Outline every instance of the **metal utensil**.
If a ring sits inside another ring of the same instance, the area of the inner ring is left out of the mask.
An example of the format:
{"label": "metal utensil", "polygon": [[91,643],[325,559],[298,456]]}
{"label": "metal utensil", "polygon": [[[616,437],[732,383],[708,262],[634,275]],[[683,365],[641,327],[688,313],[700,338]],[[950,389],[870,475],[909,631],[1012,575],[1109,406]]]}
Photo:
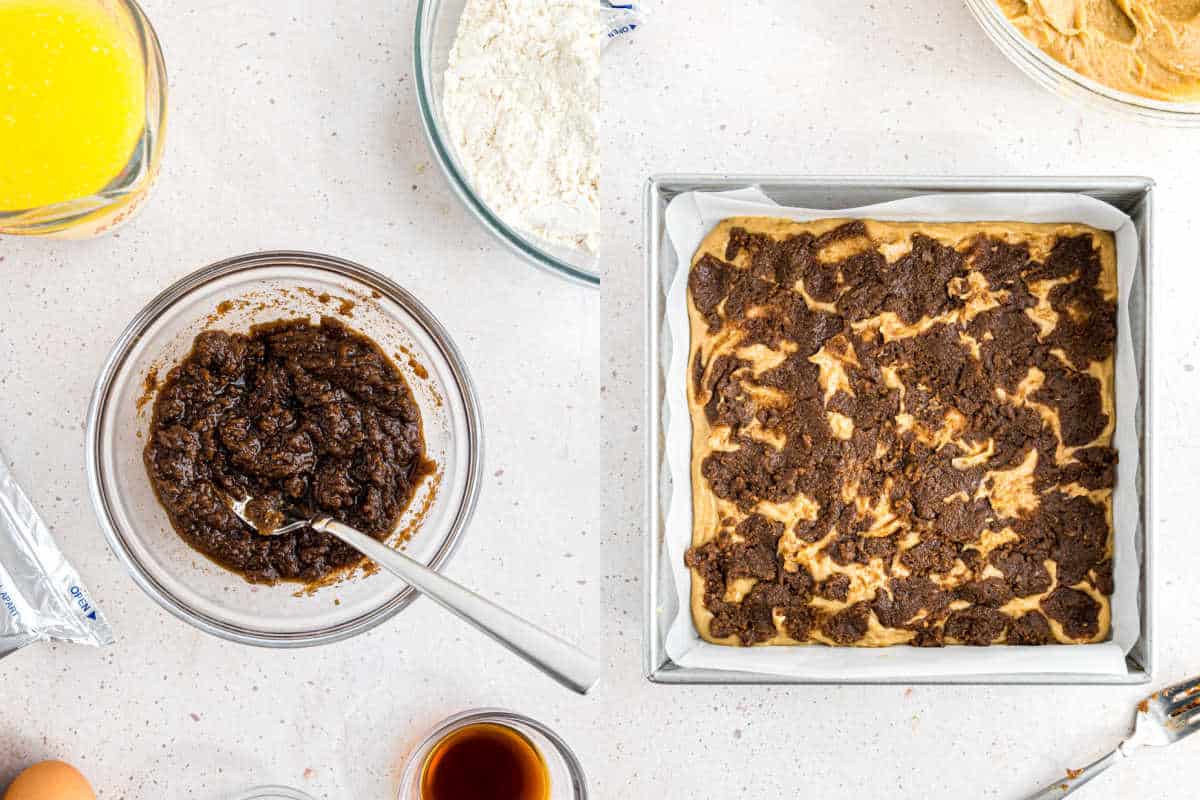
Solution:
{"label": "metal utensil", "polygon": [[259,509],[246,510],[252,500],[236,500],[227,497],[232,512],[262,535],[273,536],[308,528],[337,537],[465,621],[469,623],[565,686],[581,694],[586,694],[598,682],[601,672],[600,663],[568,642],[534,625],[398,551],[353,528],[324,515],[306,519],[287,518],[279,512],[262,513]]}
{"label": "metal utensil", "polygon": [[1030,796],[1027,800],[1056,800],[1070,794],[1116,763],[1132,756],[1142,746],[1166,746],[1200,730],[1200,676],[1196,676],[1154,693],[1139,703],[1133,733],[1112,752],[1079,770],[1068,770],[1066,777]]}

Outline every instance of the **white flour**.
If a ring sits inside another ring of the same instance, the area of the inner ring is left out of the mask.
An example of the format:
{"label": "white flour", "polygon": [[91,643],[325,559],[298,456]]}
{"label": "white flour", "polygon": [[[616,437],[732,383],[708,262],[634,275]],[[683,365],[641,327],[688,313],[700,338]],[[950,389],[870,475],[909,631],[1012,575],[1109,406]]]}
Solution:
{"label": "white flour", "polygon": [[445,75],[444,112],[457,157],[480,198],[509,225],[556,244],[595,252],[598,239],[599,156],[596,129],[599,100],[599,65],[604,33],[596,0],[467,0]]}

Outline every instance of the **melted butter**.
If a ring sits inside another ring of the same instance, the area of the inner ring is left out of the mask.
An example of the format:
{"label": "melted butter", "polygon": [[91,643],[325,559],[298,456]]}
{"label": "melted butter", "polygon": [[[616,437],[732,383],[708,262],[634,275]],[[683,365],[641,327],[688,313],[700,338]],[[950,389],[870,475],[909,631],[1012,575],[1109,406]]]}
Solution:
{"label": "melted butter", "polygon": [[146,123],[146,73],[140,41],[132,23],[113,8],[93,0],[0,0],[0,213],[32,209],[94,195],[120,175],[135,157]]}

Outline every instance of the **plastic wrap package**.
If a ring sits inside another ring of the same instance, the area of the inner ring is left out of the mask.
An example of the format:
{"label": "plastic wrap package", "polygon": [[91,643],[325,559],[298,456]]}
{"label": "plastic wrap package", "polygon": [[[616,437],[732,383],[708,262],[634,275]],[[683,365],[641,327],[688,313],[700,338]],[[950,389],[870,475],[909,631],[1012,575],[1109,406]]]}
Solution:
{"label": "plastic wrap package", "polygon": [[607,38],[610,42],[632,32],[642,25],[643,13],[640,4],[616,2],[612,0],[600,0],[601,12],[606,31]]}
{"label": "plastic wrap package", "polygon": [[45,525],[9,470],[4,454],[0,451],[0,659],[35,641],[52,639],[102,646],[113,642],[110,628],[83,585],[78,575],[59,550]]}

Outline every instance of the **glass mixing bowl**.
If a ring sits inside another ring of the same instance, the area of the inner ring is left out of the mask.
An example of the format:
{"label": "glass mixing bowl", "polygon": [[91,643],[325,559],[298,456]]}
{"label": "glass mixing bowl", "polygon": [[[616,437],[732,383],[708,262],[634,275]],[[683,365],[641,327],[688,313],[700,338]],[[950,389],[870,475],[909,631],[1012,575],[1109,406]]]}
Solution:
{"label": "glass mixing bowl", "polygon": [[234,797],[230,800],[314,800],[311,796],[298,790],[286,787],[273,785],[256,787]]}
{"label": "glass mixing bowl", "polygon": [[459,542],[476,505],[482,465],[482,437],[476,393],[462,358],[446,331],[420,302],[391,280],[361,266],[322,254],[272,252],[236,257],[199,270],[168,288],[138,313],[116,342],[98,378],[88,411],[86,460],[92,502],[111,549],[124,563],[139,586],[168,611],[204,631],[232,641],[271,647],[299,647],[339,641],[369,629],[399,613],[417,594],[388,573],[361,568],[313,591],[299,584],[256,585],[206,559],[177,536],[155,496],[142,460],[157,381],[190,351],[195,334],[210,328],[244,332],[253,324],[288,318],[345,314],[343,321],[381,345],[404,375],[420,408],[428,456],[437,464],[436,474],[424,480],[393,534],[410,555],[437,570],[445,565]]}
{"label": "glass mixing bowl", "polygon": [[534,265],[572,281],[592,286],[600,286],[599,263],[596,255],[553,245],[517,231],[499,218],[475,192],[458,161],[447,129],[442,107],[444,74],[466,0],[420,0],[417,7],[414,49],[414,75],[421,118],[433,153],[455,193],[470,212],[505,246]]}
{"label": "glass mixing bowl", "polygon": [[1053,58],[1027,39],[1009,20],[994,0],[966,0],[966,4],[989,37],[1014,64],[1037,82],[1057,95],[1067,97],[1103,111],[1113,111],[1142,120],[1179,126],[1200,126],[1200,103],[1164,102],[1116,90],[1084,76]]}
{"label": "glass mixing bowl", "polygon": [[488,723],[509,728],[524,737],[542,757],[550,776],[550,794],[548,800],[588,800],[586,776],[576,755],[561,737],[546,725],[523,715],[499,708],[484,708],[459,713],[439,723],[416,747],[408,757],[401,784],[398,800],[423,800],[421,785],[427,760],[438,745],[454,732],[470,725]]}

